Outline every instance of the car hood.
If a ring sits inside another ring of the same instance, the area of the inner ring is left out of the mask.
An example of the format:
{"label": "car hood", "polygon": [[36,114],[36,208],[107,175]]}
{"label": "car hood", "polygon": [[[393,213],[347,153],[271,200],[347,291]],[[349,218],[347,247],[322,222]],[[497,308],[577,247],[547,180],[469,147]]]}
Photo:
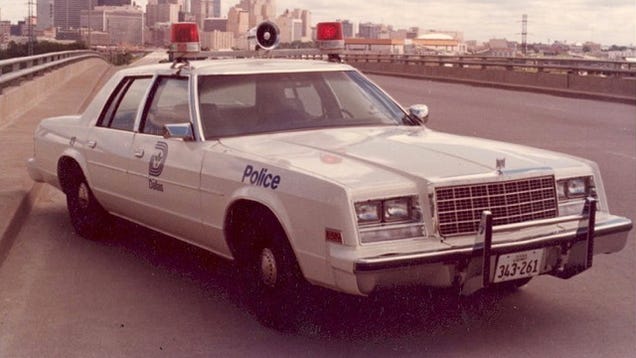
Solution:
{"label": "car hood", "polygon": [[577,158],[534,148],[495,141],[447,134],[420,127],[357,127],[282,133],[225,139],[221,142],[230,148],[266,158],[276,164],[295,168],[351,186],[363,183],[392,182],[399,178],[420,178],[434,183],[459,178],[494,174],[497,170],[497,160],[505,158],[504,174],[519,174],[585,166],[584,162]]}

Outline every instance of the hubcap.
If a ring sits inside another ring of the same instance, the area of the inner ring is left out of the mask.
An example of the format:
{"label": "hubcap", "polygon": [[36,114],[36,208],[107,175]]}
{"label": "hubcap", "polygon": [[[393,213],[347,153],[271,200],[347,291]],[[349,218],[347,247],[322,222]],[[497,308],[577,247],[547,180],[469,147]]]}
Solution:
{"label": "hubcap", "polygon": [[261,253],[261,279],[264,284],[269,287],[275,287],[277,279],[277,271],[276,258],[272,251],[268,248],[264,248]]}
{"label": "hubcap", "polygon": [[79,184],[78,191],[78,201],[80,208],[85,209],[87,209],[89,205],[89,191],[88,187],[86,183],[83,182]]}

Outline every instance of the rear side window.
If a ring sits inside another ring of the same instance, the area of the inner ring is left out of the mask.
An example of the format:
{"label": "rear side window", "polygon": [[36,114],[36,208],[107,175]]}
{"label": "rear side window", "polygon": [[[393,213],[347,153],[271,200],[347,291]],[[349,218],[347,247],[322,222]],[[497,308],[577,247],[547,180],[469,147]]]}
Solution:
{"label": "rear side window", "polygon": [[133,131],[134,127],[134,122],[139,108],[147,89],[151,82],[151,77],[137,77],[135,78],[125,78],[114,91],[102,113],[102,115],[97,125],[103,127],[121,130]]}
{"label": "rear side window", "polygon": [[146,134],[159,135],[163,135],[164,127],[165,124],[185,123],[190,122],[190,117],[188,95],[188,78],[184,77],[159,77],[150,96],[151,102],[141,126],[141,132]]}

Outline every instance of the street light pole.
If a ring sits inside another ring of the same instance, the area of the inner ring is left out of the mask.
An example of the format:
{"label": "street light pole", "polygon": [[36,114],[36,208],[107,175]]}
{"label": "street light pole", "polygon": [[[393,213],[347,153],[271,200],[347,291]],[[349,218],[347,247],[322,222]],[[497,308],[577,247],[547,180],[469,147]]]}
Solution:
{"label": "street light pole", "polygon": [[88,18],[87,23],[88,27],[88,31],[87,46],[90,51],[91,47],[91,23],[92,5],[92,1],[94,0],[87,0],[88,2]]}

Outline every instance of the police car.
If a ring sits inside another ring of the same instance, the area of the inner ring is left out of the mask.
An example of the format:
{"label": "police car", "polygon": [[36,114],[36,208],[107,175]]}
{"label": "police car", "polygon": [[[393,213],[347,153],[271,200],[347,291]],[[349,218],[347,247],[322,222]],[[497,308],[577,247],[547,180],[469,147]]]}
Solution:
{"label": "police car", "polygon": [[255,31],[260,57],[189,60],[182,54],[197,50],[196,30],[183,23],[174,32],[173,62],[123,69],[111,78],[82,115],[44,119],[35,132],[35,153],[27,168],[34,181],[50,183],[65,192],[72,225],[80,236],[91,237],[103,231],[111,214],[164,233],[235,261],[267,304],[276,304],[309,283],[354,295],[369,295],[376,290],[414,284],[438,287],[455,287],[466,295],[488,286],[521,286],[538,274],[569,278],[591,267],[594,255],[617,252],[625,246],[632,221],[610,214],[598,166],[587,160],[518,145],[435,132],[424,126],[429,112],[423,104],[404,109],[356,69],[338,61],[337,49],[342,47],[342,31],[337,23],[318,24],[318,38],[332,61],[271,59],[277,36],[275,25],[266,22]]}

